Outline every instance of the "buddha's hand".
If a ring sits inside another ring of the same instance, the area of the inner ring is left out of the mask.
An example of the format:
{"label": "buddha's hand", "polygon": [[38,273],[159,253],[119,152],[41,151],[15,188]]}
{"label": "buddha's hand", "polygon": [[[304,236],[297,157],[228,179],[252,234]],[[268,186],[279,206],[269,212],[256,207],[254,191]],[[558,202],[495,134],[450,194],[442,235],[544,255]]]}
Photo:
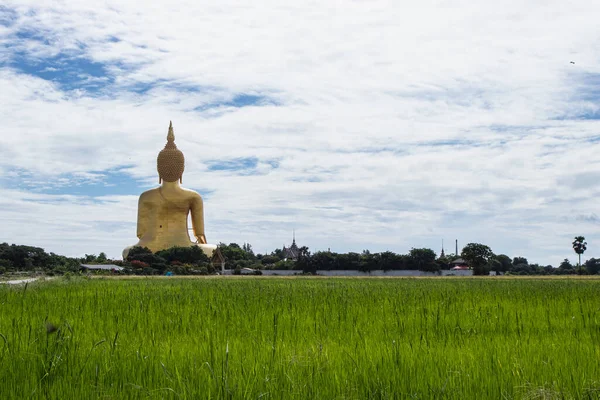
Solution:
{"label": "buddha's hand", "polygon": [[206,238],[204,234],[200,235],[196,237],[199,244],[207,244],[207,242]]}

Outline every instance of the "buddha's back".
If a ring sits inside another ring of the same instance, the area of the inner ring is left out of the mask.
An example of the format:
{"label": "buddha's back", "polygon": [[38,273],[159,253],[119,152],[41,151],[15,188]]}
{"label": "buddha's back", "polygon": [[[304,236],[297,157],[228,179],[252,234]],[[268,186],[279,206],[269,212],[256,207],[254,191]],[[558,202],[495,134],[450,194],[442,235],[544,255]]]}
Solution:
{"label": "buddha's back", "polygon": [[199,194],[177,187],[167,191],[164,186],[144,192],[139,199],[138,232],[140,239],[139,246],[146,247],[153,251],[176,246],[189,246],[193,244],[188,233],[188,215],[192,209],[193,200]]}
{"label": "buddha's back", "polygon": [[[147,247],[154,252],[176,246],[185,247],[197,245],[210,257],[217,246],[207,244],[204,229],[203,204],[201,196],[195,192],[181,187],[182,176],[184,169],[184,156],[174,143],[174,135],[172,125],[170,125],[165,147],[159,154],[157,159],[160,187],[146,191],[139,197],[138,210],[137,235],[139,241],[135,246]],[[191,214],[193,234],[196,239],[196,243],[190,239],[188,227],[188,214]],[[126,258],[129,251],[134,245],[123,250],[123,258]]]}

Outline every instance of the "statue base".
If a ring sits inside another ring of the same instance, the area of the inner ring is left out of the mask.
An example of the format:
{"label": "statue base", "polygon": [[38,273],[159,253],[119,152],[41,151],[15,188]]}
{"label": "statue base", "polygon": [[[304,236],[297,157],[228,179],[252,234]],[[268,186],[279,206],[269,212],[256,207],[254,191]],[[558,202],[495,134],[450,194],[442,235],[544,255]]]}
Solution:
{"label": "statue base", "polygon": [[214,251],[217,249],[217,245],[209,244],[196,244],[194,245],[200,247],[207,256],[210,259],[213,255]]}

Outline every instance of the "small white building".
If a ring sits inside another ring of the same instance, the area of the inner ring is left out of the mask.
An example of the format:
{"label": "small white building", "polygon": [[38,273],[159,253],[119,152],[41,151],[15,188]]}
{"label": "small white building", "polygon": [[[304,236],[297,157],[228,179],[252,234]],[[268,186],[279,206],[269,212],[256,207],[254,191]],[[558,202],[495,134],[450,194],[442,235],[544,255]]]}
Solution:
{"label": "small white building", "polygon": [[112,264],[81,264],[80,266],[80,270],[85,271],[106,271],[119,272],[123,270],[124,269],[123,267]]}

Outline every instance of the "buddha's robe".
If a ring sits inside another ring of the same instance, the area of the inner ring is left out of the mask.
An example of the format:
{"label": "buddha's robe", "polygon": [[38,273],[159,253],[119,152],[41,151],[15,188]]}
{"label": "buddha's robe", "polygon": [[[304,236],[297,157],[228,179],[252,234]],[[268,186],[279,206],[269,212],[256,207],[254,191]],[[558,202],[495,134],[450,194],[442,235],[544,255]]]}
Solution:
{"label": "buddha's robe", "polygon": [[[217,245],[207,245],[204,230],[203,203],[201,196],[196,192],[176,186],[165,188],[165,183],[161,187],[149,190],[141,194],[138,204],[137,237],[141,240],[135,246],[147,247],[154,252],[176,246],[185,247],[197,245],[210,257]],[[188,214],[191,214],[191,218],[194,236],[197,240],[197,244],[191,241],[188,232]],[[123,253],[125,259],[127,254],[132,246],[125,249]]]}

